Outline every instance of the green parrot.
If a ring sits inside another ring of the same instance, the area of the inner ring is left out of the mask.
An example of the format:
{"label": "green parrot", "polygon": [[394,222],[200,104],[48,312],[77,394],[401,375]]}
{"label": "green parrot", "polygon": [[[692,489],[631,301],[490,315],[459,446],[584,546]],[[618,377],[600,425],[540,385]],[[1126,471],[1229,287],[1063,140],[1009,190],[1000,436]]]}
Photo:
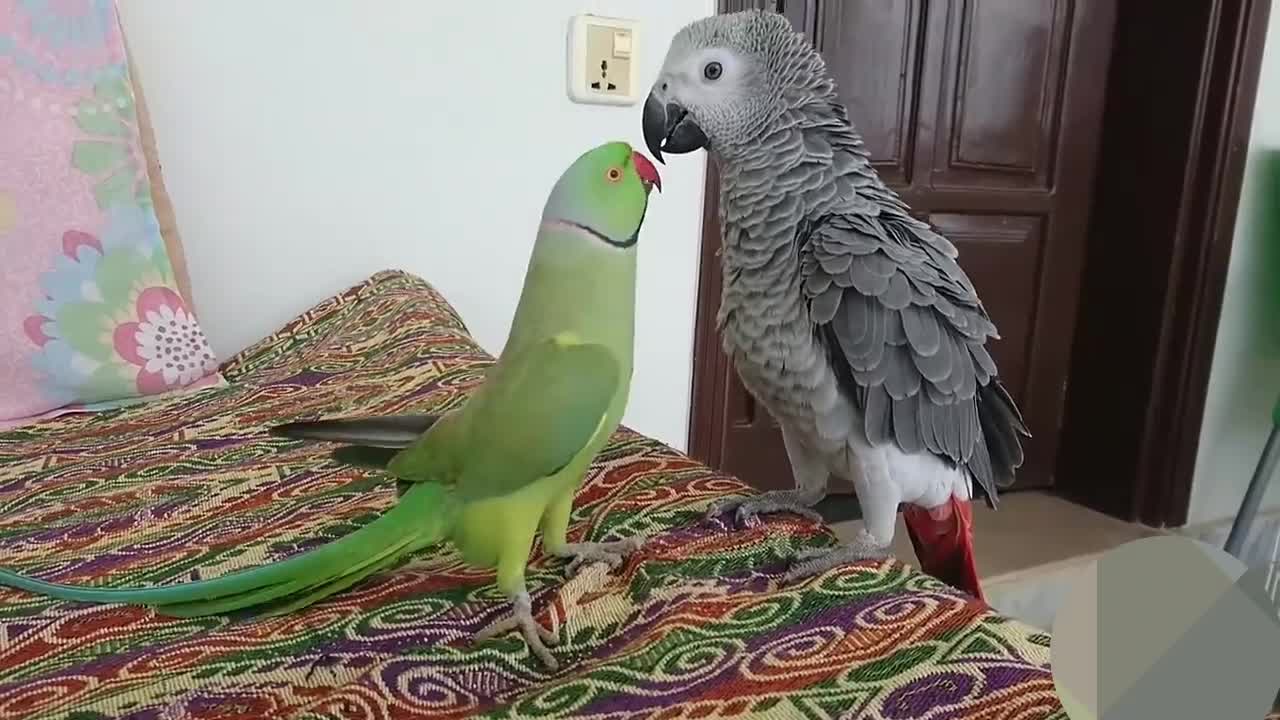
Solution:
{"label": "green parrot", "polygon": [[191,617],[251,609],[267,616],[286,613],[317,602],[403,560],[410,553],[445,540],[451,540],[469,565],[496,569],[496,585],[512,601],[512,613],[479,632],[477,642],[518,629],[535,655],[552,669],[558,665],[546,646],[556,644],[556,637],[534,620],[524,574],[535,533],[541,526],[545,550],[554,556],[616,564],[639,545],[636,541],[569,544],[566,536],[574,496],[591,462],[617,428],[627,403],[632,369],[637,241],[652,189],[662,185],[653,163],[625,142],[612,142],[583,153],[560,177],[547,200],[507,344],[482,383],[457,410],[439,416],[409,415],[293,423],[273,427],[273,435],[348,443],[333,454],[340,461],[385,468],[398,482],[398,502],[377,520],[336,541],[287,560],[202,581],[150,588],[99,588],[54,584],[0,569],[0,584],[72,601],[147,605],[168,616]]}

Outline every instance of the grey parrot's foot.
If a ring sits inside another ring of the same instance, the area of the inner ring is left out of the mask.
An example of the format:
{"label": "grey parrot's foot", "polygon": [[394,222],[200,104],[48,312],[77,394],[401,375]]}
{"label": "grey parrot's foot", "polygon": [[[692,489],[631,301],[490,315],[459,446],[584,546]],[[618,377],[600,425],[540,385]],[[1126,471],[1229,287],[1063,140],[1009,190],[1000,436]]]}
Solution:
{"label": "grey parrot's foot", "polygon": [[643,536],[635,536],[618,541],[593,543],[569,543],[555,553],[559,557],[572,559],[565,570],[570,577],[577,575],[587,564],[595,562],[605,562],[612,569],[619,567],[627,555],[641,548],[644,541]]}
{"label": "grey parrot's foot", "polygon": [[540,625],[533,617],[531,607],[531,600],[527,592],[519,594],[513,601],[511,615],[495,621],[477,633],[475,637],[475,642],[482,642],[513,631],[519,631],[533,654],[539,658],[550,670],[558,670],[558,663],[547,648],[558,644],[558,639],[555,634]]}
{"label": "grey parrot's foot", "polygon": [[707,510],[706,518],[710,518],[733,511],[736,524],[740,526],[746,526],[760,514],[790,512],[820,523],[824,520],[817,511],[812,509],[813,501],[809,501],[796,491],[772,491],[757,497],[747,499],[720,501]]}
{"label": "grey parrot's foot", "polygon": [[795,563],[784,576],[783,581],[787,583],[817,575],[843,564],[868,560],[889,558],[891,554],[889,547],[879,545],[871,535],[863,529],[852,543],[830,548],[807,549],[797,553],[794,559]]}

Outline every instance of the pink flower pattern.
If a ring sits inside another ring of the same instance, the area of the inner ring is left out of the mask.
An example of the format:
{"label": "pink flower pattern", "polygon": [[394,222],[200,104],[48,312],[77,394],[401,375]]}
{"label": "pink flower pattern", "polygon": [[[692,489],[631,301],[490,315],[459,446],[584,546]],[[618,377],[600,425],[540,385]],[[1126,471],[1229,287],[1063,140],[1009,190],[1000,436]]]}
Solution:
{"label": "pink flower pattern", "polygon": [[204,334],[178,294],[167,287],[150,287],[139,293],[136,305],[136,320],[120,324],[113,332],[114,346],[120,356],[138,368],[137,384],[139,392],[150,395],[190,384],[216,370],[217,362]]}

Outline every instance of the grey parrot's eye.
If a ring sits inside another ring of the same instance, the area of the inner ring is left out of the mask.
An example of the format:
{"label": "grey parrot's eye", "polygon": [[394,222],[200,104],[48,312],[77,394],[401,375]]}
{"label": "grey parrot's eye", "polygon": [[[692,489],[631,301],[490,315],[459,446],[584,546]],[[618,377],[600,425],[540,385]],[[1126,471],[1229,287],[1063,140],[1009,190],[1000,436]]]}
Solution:
{"label": "grey parrot's eye", "polygon": [[703,73],[705,78],[709,80],[717,80],[722,76],[723,68],[719,62],[712,61],[705,65]]}

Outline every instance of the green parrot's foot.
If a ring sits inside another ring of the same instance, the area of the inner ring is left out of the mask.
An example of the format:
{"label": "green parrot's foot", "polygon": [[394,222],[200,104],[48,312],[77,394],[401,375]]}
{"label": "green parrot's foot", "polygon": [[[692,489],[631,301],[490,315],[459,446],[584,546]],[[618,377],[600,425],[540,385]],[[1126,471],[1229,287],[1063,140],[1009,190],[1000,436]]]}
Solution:
{"label": "green parrot's foot", "polygon": [[572,558],[566,570],[570,577],[575,576],[589,563],[604,562],[614,569],[620,566],[626,556],[640,549],[645,539],[641,536],[634,536],[620,541],[593,543],[568,543],[554,553],[557,557]]}
{"label": "green parrot's foot", "polygon": [[884,559],[891,556],[890,547],[879,545],[871,535],[862,529],[852,543],[830,548],[816,548],[804,550],[794,556],[795,565],[783,576],[783,583],[789,583],[817,575],[843,564],[876,559]]}
{"label": "green parrot's foot", "polygon": [[705,515],[708,519],[733,511],[736,524],[741,527],[747,526],[756,520],[759,514],[790,512],[820,523],[824,521],[822,516],[810,507],[822,497],[810,498],[797,491],[774,491],[752,498],[722,501],[711,506]]}
{"label": "green parrot's foot", "polygon": [[513,631],[519,631],[533,654],[537,657],[551,670],[558,670],[558,663],[546,646],[555,646],[558,642],[556,635],[539,624],[532,615],[531,600],[527,592],[522,592],[513,600],[512,615],[497,620],[478,632],[475,637],[475,642],[483,642]]}

